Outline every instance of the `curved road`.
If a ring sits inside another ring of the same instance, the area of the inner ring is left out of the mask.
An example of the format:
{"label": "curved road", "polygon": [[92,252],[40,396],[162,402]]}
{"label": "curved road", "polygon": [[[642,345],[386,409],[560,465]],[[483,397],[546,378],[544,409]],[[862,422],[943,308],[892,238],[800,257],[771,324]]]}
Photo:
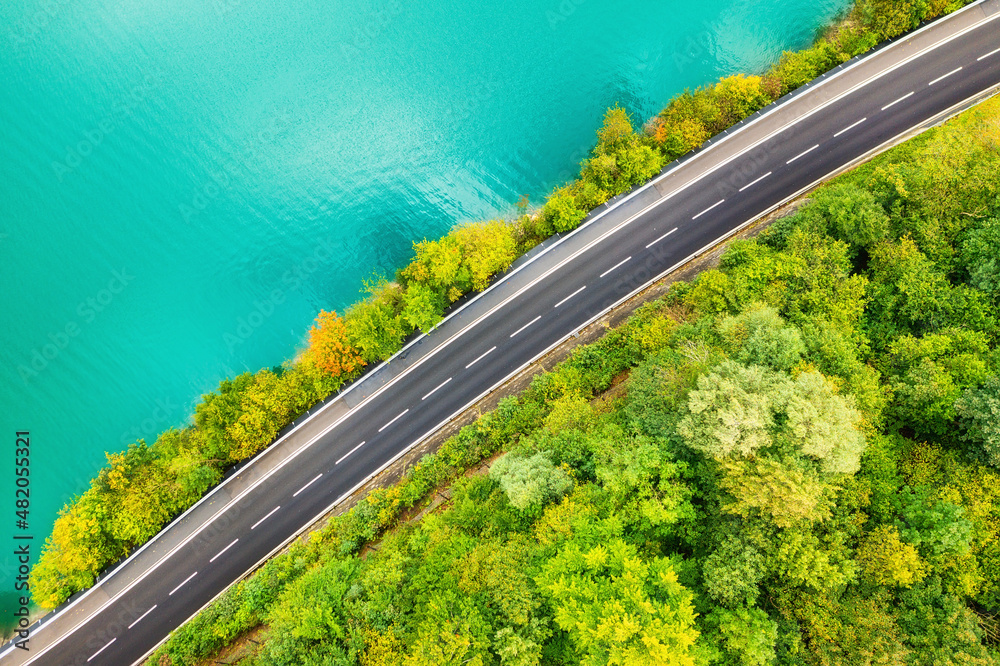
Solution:
{"label": "curved road", "polygon": [[171,631],[344,496],[500,382],[611,307],[693,255],[848,164],[1000,83],[1000,0],[991,0],[972,6],[844,68],[792,95],[635,192],[595,212],[584,226],[535,255],[394,359],[312,414],[255,461],[196,506],[95,588],[33,631],[27,651],[10,648],[0,658],[3,663],[126,665],[141,659]]}

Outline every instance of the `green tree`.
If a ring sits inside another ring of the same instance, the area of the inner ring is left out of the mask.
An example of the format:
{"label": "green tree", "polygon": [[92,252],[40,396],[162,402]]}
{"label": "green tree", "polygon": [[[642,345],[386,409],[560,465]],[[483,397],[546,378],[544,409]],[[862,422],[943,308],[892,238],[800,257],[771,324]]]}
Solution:
{"label": "green tree", "polygon": [[449,590],[430,593],[423,617],[419,621],[411,638],[408,653],[402,661],[403,666],[485,666],[489,657],[489,648],[492,642],[487,634],[490,627],[477,608]]}
{"label": "green tree", "polygon": [[820,233],[827,233],[855,247],[868,248],[887,238],[890,230],[890,218],[872,193],[855,185],[846,183],[838,183],[822,188],[815,196],[812,205],[805,208],[802,214],[804,223]]}
{"label": "green tree", "polygon": [[351,306],[345,314],[346,333],[350,344],[359,351],[364,363],[369,364],[387,359],[400,349],[402,340],[410,330],[397,311],[397,304],[390,298],[391,288],[384,283],[373,289],[370,297]]}
{"label": "green tree", "polygon": [[960,263],[969,275],[969,284],[996,299],[1000,296],[1000,218],[995,217],[987,220],[981,225],[969,231],[961,243],[959,255]]}
{"label": "green tree", "polygon": [[691,593],[680,584],[669,560],[662,558],[642,558],[633,545],[619,539],[612,539],[600,544],[577,541],[566,543],[555,556],[545,562],[536,580],[540,588],[549,598],[557,626],[569,633],[584,666],[643,666],[650,664],[694,666],[691,651],[698,633],[695,627]]}
{"label": "green tree", "polygon": [[761,77],[738,74],[720,79],[713,88],[714,99],[720,110],[720,123],[723,129],[737,123],[766,106],[773,100],[763,89]]}
{"label": "green tree", "polygon": [[61,509],[50,536],[46,540],[38,562],[32,567],[29,576],[29,584],[33,600],[41,607],[51,609],[57,607],[73,593],[91,586],[100,570],[121,552],[121,544],[116,544],[106,528],[108,509],[95,488],[90,488],[82,495]]}
{"label": "green tree", "polygon": [[421,330],[426,333],[432,330],[442,319],[445,305],[443,296],[433,288],[421,283],[411,283],[404,292],[402,317],[410,327]]}
{"label": "green tree", "polygon": [[724,475],[720,481],[720,487],[728,494],[723,504],[723,511],[750,519],[763,517],[781,528],[790,528],[797,525],[825,520],[831,515],[834,487],[812,465],[804,465],[793,459],[778,460],[760,457],[747,460],[728,460],[723,464]]}
{"label": "green tree", "polygon": [[723,666],[763,666],[774,663],[776,658],[775,646],[778,636],[778,625],[761,609],[742,606],[734,609],[720,608],[713,609],[705,618],[705,624],[710,628],[707,637],[718,642],[724,653],[724,658],[718,662]]}
{"label": "green tree", "polygon": [[928,15],[930,11],[930,3],[926,0],[864,0],[858,4],[857,11],[860,15],[864,24],[878,36],[879,40],[889,39],[918,26]]}
{"label": "green tree", "polygon": [[902,539],[918,548],[922,556],[932,561],[936,558],[954,557],[968,552],[972,533],[973,525],[965,516],[964,508],[946,500],[935,497],[933,490],[927,487],[905,488],[898,494],[895,505],[898,518],[895,522]]}
{"label": "green tree", "polygon": [[983,333],[949,326],[936,333],[929,333],[919,338],[906,334],[891,344],[882,363],[886,373],[892,378],[892,387],[896,395],[895,410],[899,418],[922,433],[945,434],[951,429],[955,414],[955,404],[962,390],[979,385],[987,379],[991,370],[989,358],[989,338]]}
{"label": "green tree", "polygon": [[462,264],[462,250],[457,239],[452,235],[447,235],[438,240],[426,240],[414,243],[415,259],[400,272],[409,289],[415,283],[431,288],[443,295],[452,287],[468,290],[471,281]]}
{"label": "green tree", "polygon": [[653,541],[675,535],[684,529],[677,524],[694,521],[695,511],[690,502],[691,490],[682,479],[686,467],[675,462],[663,446],[650,438],[630,435],[616,425],[609,424],[590,433],[587,440],[588,448],[592,449],[595,470],[594,475],[624,526],[637,535],[642,535]]}
{"label": "green tree", "polygon": [[1000,467],[1000,377],[994,375],[982,387],[967,389],[955,404],[955,408],[963,428],[963,439],[973,445],[975,454],[995,467]]}
{"label": "green tree", "polygon": [[923,579],[925,573],[924,566],[916,549],[911,545],[901,540],[897,529],[890,525],[882,525],[864,536],[858,548],[857,557],[861,573],[864,579],[875,585],[909,587]]}
{"label": "green tree", "polygon": [[231,452],[234,447],[229,434],[229,427],[238,420],[242,413],[242,395],[254,381],[254,374],[244,373],[231,380],[227,379],[221,381],[217,390],[202,396],[202,400],[196,405],[194,419],[197,429],[204,437],[206,457],[219,460],[230,461]]}
{"label": "green tree", "polygon": [[925,584],[917,586],[900,594],[899,624],[905,635],[907,647],[911,650],[910,664],[943,664],[951,666],[990,666],[996,663],[995,659],[982,644],[982,631],[977,617],[960,599],[943,592],[939,581],[929,580]]}
{"label": "green tree", "polygon": [[895,397],[895,411],[903,422],[912,426],[922,433],[941,435],[947,433],[956,415],[954,406],[961,393],[960,388],[955,385],[953,378],[946,370],[932,360],[924,358],[920,360],[892,385]]}
{"label": "green tree", "polygon": [[471,279],[471,289],[478,291],[485,289],[493,276],[510,267],[517,255],[517,245],[510,225],[500,220],[463,225],[451,232],[461,248],[463,264],[467,269]]}
{"label": "green tree", "polygon": [[520,457],[513,454],[507,454],[496,461],[490,469],[490,477],[495,479],[506,494],[512,506],[520,510],[527,510],[538,507],[549,501],[558,498],[572,486],[572,481],[564,470],[552,464],[548,452],[543,451],[527,458]]}
{"label": "green tree", "polygon": [[722,542],[704,561],[702,565],[703,580],[706,592],[717,602],[726,607],[734,608],[756,604],[759,593],[759,585],[767,573],[767,561],[758,548],[748,539],[729,535]]}
{"label": "green tree", "polygon": [[723,458],[733,455],[748,456],[771,444],[775,412],[783,407],[791,390],[791,383],[787,378],[757,366],[746,366],[725,360],[711,372],[697,379],[697,388],[689,393],[686,407],[687,413],[677,426],[677,431],[691,447],[715,458]]}
{"label": "green tree", "polygon": [[550,230],[546,233],[567,231],[576,228],[586,216],[586,211],[577,206],[574,196],[568,189],[564,188],[553,193],[547,201],[542,210],[542,218],[549,226]]}
{"label": "green tree", "polygon": [[871,270],[874,278],[871,290],[871,306],[867,314],[868,327],[872,341],[888,342],[905,333],[920,335],[931,333],[950,327],[988,332],[996,329],[996,322],[983,293],[966,285],[952,286],[945,275],[920,251],[912,239],[904,237],[901,241],[879,243],[871,249]]}
{"label": "green tree", "polygon": [[608,109],[605,113],[602,127],[597,131],[598,139],[598,144],[595,151],[599,153],[609,153],[628,144],[634,136],[634,130],[628,112],[616,104],[614,107]]}
{"label": "green tree", "polygon": [[775,309],[762,303],[756,303],[738,315],[723,317],[718,326],[720,333],[726,341],[736,360],[745,363],[767,366],[775,370],[789,370],[801,360],[806,348],[798,329],[792,326],[788,326]]}
{"label": "green tree", "polygon": [[595,148],[593,157],[585,163],[582,172],[582,180],[593,184],[600,190],[616,195],[627,191],[631,186],[644,182],[657,173],[663,164],[663,157],[634,132],[627,111],[616,106],[606,113],[603,126],[598,132],[598,144]]}
{"label": "green tree", "polygon": [[842,544],[825,542],[812,532],[797,529],[780,531],[776,552],[772,555],[775,568],[782,585],[810,588],[816,592],[825,593],[840,589],[854,581],[857,571],[857,564],[850,556],[849,552]]}
{"label": "green tree", "polygon": [[287,425],[297,416],[295,394],[290,384],[267,369],[258,372],[240,395],[240,416],[227,427],[227,434],[232,446],[229,455],[230,461],[242,460],[255,454],[268,445],[282,428]]}
{"label": "green tree", "polygon": [[837,395],[826,377],[816,372],[804,372],[795,380],[794,389],[785,408],[787,432],[799,450],[805,455],[821,462],[821,467],[824,472],[840,474],[854,474],[859,468],[861,455],[865,446],[865,438],[858,428],[860,417],[852,397]]}

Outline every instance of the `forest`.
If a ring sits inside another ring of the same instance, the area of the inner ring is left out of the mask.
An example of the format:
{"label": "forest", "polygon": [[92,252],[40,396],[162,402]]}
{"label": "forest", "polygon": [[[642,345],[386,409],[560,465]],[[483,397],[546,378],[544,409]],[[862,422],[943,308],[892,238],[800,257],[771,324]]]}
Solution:
{"label": "forest", "polygon": [[[364,297],[341,314],[321,311],[310,333],[308,346],[295,360],[226,380],[199,402],[188,426],[166,430],[150,443],[142,439],[107,455],[107,463],[85,491],[64,506],[30,575],[32,600],[42,609],[56,608],[74,593],[92,586],[100,572],[124,558],[220,482],[226,470],[264,450],[282,430],[313,405],[360,376],[364,370],[392,356],[411,335],[431,330],[463,295],[483,290],[518,257],[551,235],[576,228],[594,208],[656,175],[665,165],[792,90],[883,41],[966,4],[965,0],[859,0],[850,13],[805,50],[786,54],[762,76],[735,75],[677,97],[661,113],[637,130],[623,108],[609,109],[591,156],[582,165],[579,179],[556,190],[538,210],[510,221],[496,220],[463,224],[441,239],[415,242],[413,260],[392,277],[374,276],[363,291]],[[865,221],[859,233],[876,233],[867,229],[875,221]],[[964,384],[953,382],[952,391],[963,390]],[[869,256],[858,249],[851,259]]]}
{"label": "forest", "polygon": [[752,239],[733,241],[718,265],[638,310],[631,318],[462,430],[392,487],[378,491],[229,591],[171,637],[149,661],[157,666],[192,664],[247,636],[240,664],[481,665],[730,665],[799,664],[982,665],[999,663],[1000,561],[1000,182],[1000,99],[993,99],[822,186],[800,207]]}

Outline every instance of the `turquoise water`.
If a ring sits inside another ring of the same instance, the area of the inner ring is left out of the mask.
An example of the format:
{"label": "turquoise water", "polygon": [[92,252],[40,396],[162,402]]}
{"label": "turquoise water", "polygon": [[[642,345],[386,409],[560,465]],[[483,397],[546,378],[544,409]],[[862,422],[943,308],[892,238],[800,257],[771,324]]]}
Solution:
{"label": "turquoise water", "polygon": [[571,177],[591,145],[605,107],[621,102],[641,123],[675,93],[732,72],[761,70],[784,50],[803,47],[849,0],[705,0],[701,2],[618,0],[510,0],[497,4],[436,0],[416,2],[359,0],[5,0],[0,7],[0,228],[2,323],[0,336],[0,433],[7,451],[0,466],[0,594],[5,613],[13,606],[13,432],[31,431],[31,532],[36,554],[61,505],[83,490],[110,451],[185,421],[198,397],[226,376],[279,363],[298,349],[317,310],[343,307],[357,298],[361,281],[375,270],[389,274],[408,257],[412,241],[439,235],[461,220],[508,214],[523,194],[537,204],[551,187]]}

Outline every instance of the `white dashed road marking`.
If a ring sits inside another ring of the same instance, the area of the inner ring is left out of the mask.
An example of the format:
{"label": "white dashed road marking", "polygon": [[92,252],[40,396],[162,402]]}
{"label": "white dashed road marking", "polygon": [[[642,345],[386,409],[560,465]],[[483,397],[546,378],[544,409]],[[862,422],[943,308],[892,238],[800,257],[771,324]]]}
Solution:
{"label": "white dashed road marking", "polygon": [[962,70],[964,67],[958,67],[950,72],[929,82],[928,86],[933,85],[950,76]]}
{"label": "white dashed road marking", "polygon": [[867,116],[849,126],[845,128],[834,134],[835,139],[836,138],[863,123],[867,120]]}
{"label": "white dashed road marking", "polygon": [[738,190],[742,192],[747,189],[769,176],[774,172],[768,172]]}
{"label": "white dashed road marking", "polygon": [[127,627],[127,629],[131,629],[154,610],[159,606],[155,604],[153,606]]}
{"label": "white dashed road marking", "polygon": [[258,526],[277,511],[280,507],[280,505],[273,509],[266,515],[255,523],[255,524],[251,526],[251,530],[255,529]]}
{"label": "white dashed road marking", "polygon": [[193,573],[176,587],[167,595],[171,596],[175,593],[188,582],[196,576],[198,572],[196,571]]}
{"label": "white dashed road marking", "polygon": [[653,241],[645,246],[647,249],[662,240],[676,231],[677,231],[677,228],[674,228]]}
{"label": "white dashed road marking", "polygon": [[537,316],[537,317],[517,330],[509,336],[511,339],[529,327],[541,319],[541,316]]}
{"label": "white dashed road marking", "polygon": [[569,300],[583,291],[587,286],[583,286],[562,300],[555,304],[554,308],[557,308]]}
{"label": "white dashed road marking", "polygon": [[363,441],[356,446],[343,456],[335,462],[335,465],[339,465],[344,460],[363,446],[367,442]]}
{"label": "white dashed road marking", "polygon": [[903,96],[887,105],[882,107],[881,110],[884,111],[900,102],[901,102],[915,94],[911,91],[911,92]]}
{"label": "white dashed road marking", "polygon": [[467,369],[471,367],[477,363],[498,348],[495,346],[490,349],[465,366]]}
{"label": "white dashed road marking", "polygon": [[292,497],[296,497],[305,490],[316,481],[324,475],[320,473],[294,493]]}
{"label": "white dashed road marking", "polygon": [[227,551],[239,541],[238,537],[237,539],[233,540],[232,542],[210,559],[210,563],[212,563],[217,559],[224,553]]}
{"label": "white dashed road marking", "polygon": [[103,647],[92,655],[87,661],[90,662],[117,640],[117,638],[114,638],[108,643]]}
{"label": "white dashed road marking", "polygon": [[725,202],[725,199],[723,199],[714,204],[713,205],[694,216],[692,219],[693,220],[697,219],[706,213]]}
{"label": "white dashed road marking", "polygon": [[427,394],[420,400],[424,401],[425,400],[447,384],[453,379],[449,378],[439,385]]}
{"label": "white dashed road marking", "polygon": [[380,433],[401,418],[407,413],[408,413],[409,409],[406,409],[401,413],[377,430]]}
{"label": "white dashed road marking", "polygon": [[631,255],[629,257],[617,264],[600,275],[599,278],[603,278],[607,275],[631,260]]}
{"label": "white dashed road marking", "polygon": [[786,164],[790,164],[814,150],[820,146],[817,144],[805,151],[794,157],[786,162]]}

